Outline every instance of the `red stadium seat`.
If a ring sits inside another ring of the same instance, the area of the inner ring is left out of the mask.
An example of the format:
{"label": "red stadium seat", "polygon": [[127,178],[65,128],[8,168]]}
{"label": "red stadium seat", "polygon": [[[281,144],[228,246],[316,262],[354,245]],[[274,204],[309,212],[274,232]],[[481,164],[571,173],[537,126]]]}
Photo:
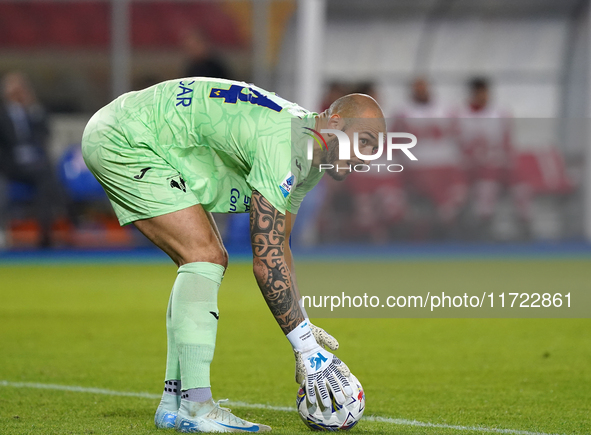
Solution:
{"label": "red stadium seat", "polygon": [[[110,40],[110,3],[98,0],[81,2],[20,2],[16,1],[0,2],[0,47],[22,48],[67,47],[67,48],[108,47]],[[193,3],[174,1],[158,1],[154,2],[131,2],[132,36],[133,47],[156,48],[179,47],[179,37],[178,33],[181,28],[201,28],[215,45],[239,47],[244,43],[234,19],[226,13],[222,7],[215,3],[203,2]]]}
{"label": "red stadium seat", "polygon": [[537,195],[550,194],[556,194],[558,195],[571,193],[575,187],[566,170],[566,167],[562,156],[556,148],[551,148],[546,150],[538,151],[523,152],[517,155],[513,178],[515,184],[525,184],[531,189],[532,193]]}

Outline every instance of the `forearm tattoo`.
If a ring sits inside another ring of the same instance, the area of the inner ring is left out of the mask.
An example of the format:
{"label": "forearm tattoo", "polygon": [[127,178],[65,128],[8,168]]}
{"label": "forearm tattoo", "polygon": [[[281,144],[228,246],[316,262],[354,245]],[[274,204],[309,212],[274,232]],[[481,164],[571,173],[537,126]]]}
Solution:
{"label": "forearm tattoo", "polygon": [[299,304],[294,295],[289,267],[284,257],[284,245],[286,222],[285,216],[277,211],[259,192],[253,191],[251,202],[250,223],[251,241],[253,253],[254,269],[256,279],[269,308],[286,335],[304,320]]}

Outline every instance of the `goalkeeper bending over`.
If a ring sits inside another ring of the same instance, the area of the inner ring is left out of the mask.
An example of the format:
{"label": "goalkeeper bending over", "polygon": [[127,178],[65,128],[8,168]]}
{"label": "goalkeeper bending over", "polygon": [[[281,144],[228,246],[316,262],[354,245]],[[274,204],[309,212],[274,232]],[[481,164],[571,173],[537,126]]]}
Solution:
{"label": "goalkeeper bending over", "polygon": [[[264,432],[272,429],[268,426],[249,422],[239,418],[212,400],[210,384],[210,365],[214,353],[218,318],[217,295],[228,261],[228,256],[211,213],[249,212],[254,274],[269,308],[293,347],[296,357],[296,382],[304,382],[309,401],[330,405],[328,388],[340,404],[353,392],[347,380],[348,370],[341,361],[323,348],[337,349],[336,339],[309,323],[296,287],[289,238],[301,200],[321,179],[320,164],[337,164],[342,168],[326,170],[334,179],[344,179],[349,172],[348,164],[364,163],[355,157],[347,161],[339,161],[338,142],[334,134],[322,134],[324,148],[314,147],[312,161],[307,158],[307,129],[337,129],[345,132],[353,145],[353,131],[359,132],[359,152],[370,155],[377,146],[378,132],[386,130],[380,106],[369,95],[353,94],[340,98],[321,114],[312,113],[267,91],[246,83],[218,79],[186,78],[161,83],[141,91],[124,94],[96,113],[89,122],[83,135],[82,148],[86,164],[103,186],[122,225],[132,223],[149,239],[172,258],[178,267],[178,274],[171,293],[166,318],[168,345],[164,394],[154,417],[158,428],[175,428],[180,432]],[[292,120],[299,122],[292,140]]]}

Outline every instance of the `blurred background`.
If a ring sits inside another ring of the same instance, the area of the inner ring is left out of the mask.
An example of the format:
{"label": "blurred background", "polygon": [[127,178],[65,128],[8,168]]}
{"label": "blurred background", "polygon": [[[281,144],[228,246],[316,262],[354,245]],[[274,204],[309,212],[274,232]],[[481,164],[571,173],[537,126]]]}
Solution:
{"label": "blurred background", "polygon": [[[83,127],[94,112],[118,95],[170,79],[187,76],[221,77],[254,83],[314,111],[324,110],[337,98],[351,92],[369,93],[380,102],[388,118],[388,130],[412,132],[418,139],[413,163],[402,154],[395,160],[405,168],[399,173],[352,174],[343,184],[326,179],[310,193],[299,214],[292,242],[301,247],[347,243],[394,244],[423,243],[496,243],[583,242],[591,238],[591,158],[588,129],[591,2],[587,0],[212,0],[161,1],[151,0],[103,0],[21,1],[0,0],[0,69],[2,97],[0,108],[0,247],[5,250],[48,248],[125,248],[147,246],[148,242],[131,227],[120,228],[102,190],[82,162],[80,143]],[[248,217],[244,215],[217,216],[228,247],[248,249]]]}

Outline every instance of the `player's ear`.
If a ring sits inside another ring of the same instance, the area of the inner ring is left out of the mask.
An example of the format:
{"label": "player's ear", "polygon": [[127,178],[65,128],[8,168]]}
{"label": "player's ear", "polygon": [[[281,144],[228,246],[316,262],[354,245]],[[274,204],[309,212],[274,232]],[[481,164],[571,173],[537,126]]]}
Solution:
{"label": "player's ear", "polygon": [[332,115],[331,115],[328,121],[327,126],[328,129],[334,129],[341,130],[345,127],[345,122],[343,118],[338,114],[334,114]]}

